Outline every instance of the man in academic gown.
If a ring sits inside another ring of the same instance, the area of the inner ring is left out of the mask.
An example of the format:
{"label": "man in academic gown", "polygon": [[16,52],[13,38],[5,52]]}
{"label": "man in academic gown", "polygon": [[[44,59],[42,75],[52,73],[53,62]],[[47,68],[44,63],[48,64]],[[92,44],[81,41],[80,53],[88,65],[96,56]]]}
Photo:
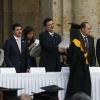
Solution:
{"label": "man in academic gown", "polygon": [[84,36],[86,36],[85,32],[86,33],[88,33],[88,35],[91,31],[91,27],[88,22],[84,22],[81,24],[81,28],[80,31],[79,36],[75,38],[71,41],[71,45],[70,45],[68,58],[69,60],[70,72],[67,88],[65,100],[70,97],[77,93],[84,93],[88,95],[89,96],[91,96],[91,81],[89,67],[88,52],[87,48],[83,41],[81,37],[80,38],[81,33],[84,33]]}

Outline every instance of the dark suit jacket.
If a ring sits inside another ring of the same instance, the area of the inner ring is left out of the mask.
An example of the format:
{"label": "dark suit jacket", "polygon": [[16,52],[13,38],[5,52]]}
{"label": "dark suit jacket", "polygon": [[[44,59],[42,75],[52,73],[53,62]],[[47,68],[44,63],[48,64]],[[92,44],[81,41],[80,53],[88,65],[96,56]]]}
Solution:
{"label": "dark suit jacket", "polygon": [[57,47],[60,42],[61,42],[61,38],[58,34],[54,33],[54,36],[52,36],[46,31],[42,33],[41,33],[39,37],[41,49],[42,51],[41,50],[40,64],[41,67],[45,67],[46,69],[46,71],[60,71],[61,70],[60,55],[58,51],[58,47]]}
{"label": "dark suit jacket", "polygon": [[[95,53],[94,42],[94,38],[91,36],[87,36],[89,48],[87,49],[88,53],[88,56],[89,66],[95,66],[96,64],[96,58]],[[81,34],[79,32],[79,39],[83,44],[85,47],[85,42]]]}
{"label": "dark suit jacket", "polygon": [[96,45],[96,55],[99,66],[100,66],[100,39],[98,39]]}
{"label": "dark suit jacket", "polygon": [[14,37],[9,38],[11,39],[6,40],[4,47],[4,56],[5,62],[8,68],[9,67],[15,67],[17,73],[18,72],[26,72],[26,70],[27,70],[29,66],[28,61],[28,53],[27,48],[28,50],[26,42],[22,40],[21,41],[21,54],[20,52],[16,41]]}

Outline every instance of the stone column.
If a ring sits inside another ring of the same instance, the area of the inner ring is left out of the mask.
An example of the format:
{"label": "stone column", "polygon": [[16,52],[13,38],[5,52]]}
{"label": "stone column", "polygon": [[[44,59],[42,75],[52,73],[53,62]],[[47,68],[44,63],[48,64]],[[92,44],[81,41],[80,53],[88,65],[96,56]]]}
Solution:
{"label": "stone column", "polygon": [[12,35],[11,29],[12,21],[12,17],[11,12],[12,14],[12,8],[11,10],[12,6],[12,1],[10,0],[3,0],[3,40],[6,41],[4,40],[8,39],[8,37]]}
{"label": "stone column", "polygon": [[55,29],[58,33],[62,35],[63,38],[69,37],[69,34],[70,24],[67,24],[71,22],[72,18],[72,4],[71,0],[53,0],[53,19],[55,23]]}
{"label": "stone column", "polygon": [[93,31],[92,29],[92,34],[95,38],[97,36],[98,32],[98,15],[97,10],[98,0],[93,1],[95,0],[72,0],[73,7],[72,5],[73,9],[72,7],[73,11],[72,9],[73,15],[73,22],[77,23],[81,24],[80,23],[84,21],[88,21],[92,26]]}
{"label": "stone column", "polygon": [[98,12],[97,10],[98,16],[98,32],[97,37],[100,38],[100,0],[98,0],[97,4],[97,8]]}
{"label": "stone column", "polygon": [[18,3],[18,0],[12,0],[12,10],[13,10],[12,14],[13,18],[12,16],[13,20],[12,18],[13,23],[20,23],[23,27],[23,28],[27,26],[32,26],[33,27],[36,34],[37,36],[40,31],[40,14],[39,1],[41,0],[30,0],[24,1],[26,0],[20,0]]}
{"label": "stone column", "polygon": [[0,49],[2,47],[3,37],[3,2],[4,1],[0,0]]}
{"label": "stone column", "polygon": [[60,34],[62,34],[62,17],[63,11],[62,7],[63,9],[63,4],[62,0],[53,0],[52,6],[53,4],[52,10],[53,14],[52,12],[54,22],[55,24],[55,31]]}
{"label": "stone column", "polygon": [[63,24],[62,22],[63,25],[62,30],[63,34],[63,38],[67,38],[65,37],[69,38],[70,34],[69,29],[70,31],[70,24],[68,24],[72,22],[72,0],[62,0],[63,2],[63,18],[62,16]]}
{"label": "stone column", "polygon": [[45,18],[50,17],[52,18],[53,14],[52,16],[52,0],[39,0],[40,10],[40,28],[41,32],[45,30],[44,29],[43,22]]}

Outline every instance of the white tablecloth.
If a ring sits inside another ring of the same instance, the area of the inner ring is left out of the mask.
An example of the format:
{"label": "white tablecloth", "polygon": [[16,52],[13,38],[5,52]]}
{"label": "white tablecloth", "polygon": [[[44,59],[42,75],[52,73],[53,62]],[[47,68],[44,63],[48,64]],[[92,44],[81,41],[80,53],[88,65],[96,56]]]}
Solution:
{"label": "white tablecloth", "polygon": [[[31,92],[37,92],[35,93],[42,91],[40,88],[41,87],[49,85],[57,85],[65,89],[59,92],[59,99],[62,100],[64,99],[64,97],[67,85],[68,78],[69,74],[69,72],[68,68],[66,72],[55,72],[39,73],[20,73],[12,74],[14,73],[10,74],[0,74],[0,87],[15,88],[23,88],[23,89],[18,91],[18,95],[22,93],[26,93],[31,94]],[[97,67],[93,68],[95,67],[91,67],[90,70],[91,75],[92,87],[92,94],[93,100],[100,100],[100,68]]]}

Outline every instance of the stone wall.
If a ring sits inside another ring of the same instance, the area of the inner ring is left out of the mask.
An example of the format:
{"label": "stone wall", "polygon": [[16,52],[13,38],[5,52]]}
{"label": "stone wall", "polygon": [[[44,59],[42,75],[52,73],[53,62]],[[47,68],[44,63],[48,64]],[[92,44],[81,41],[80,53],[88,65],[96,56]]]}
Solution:
{"label": "stone wall", "polygon": [[39,6],[39,0],[25,0],[27,1],[23,0],[13,0],[12,3],[12,23],[20,23],[23,27],[23,28],[27,26],[32,26],[34,29],[36,34],[39,33],[40,27],[40,20],[39,22],[40,18],[39,20],[40,14],[39,9],[40,11]]}
{"label": "stone wall", "polygon": [[[100,4],[100,0],[65,0],[26,0],[28,1],[22,0],[11,0],[12,8],[12,9],[10,8],[12,12],[9,11],[9,7],[8,6],[9,2],[8,1],[10,0],[4,0],[4,11],[7,13],[4,13],[4,39],[8,37],[7,32],[9,32],[9,30],[11,26],[10,25],[17,22],[21,23],[23,27],[27,26],[31,25],[30,26],[34,27],[35,31],[37,35],[42,31],[43,31],[44,28],[42,24],[44,19],[47,17],[49,17],[53,18],[55,25],[55,31],[59,33],[62,37],[62,38],[69,37],[69,34],[70,24],[67,24],[73,22],[80,24],[83,21],[87,21],[91,23],[93,30],[92,35],[96,38],[100,37]],[[8,14],[11,13],[11,15]],[[9,27],[7,27],[8,25]],[[6,12],[7,11],[9,12]]]}
{"label": "stone wall", "polygon": [[4,30],[0,29],[1,34],[0,35],[0,39],[1,37],[3,38],[0,42],[1,43],[0,46],[3,45],[5,40],[11,35],[12,35],[11,29],[11,25],[14,23],[20,23],[23,27],[24,28],[26,26],[31,26],[34,28],[37,38],[39,34],[39,33],[43,31],[44,29],[43,25],[43,21],[46,17],[50,17],[53,18],[55,25],[55,31],[59,33],[62,37],[63,38],[69,38],[69,34],[70,24],[68,24],[74,22],[78,24],[79,24],[84,21],[88,21],[92,26],[92,30],[93,29],[91,34],[95,37],[95,45],[96,43],[97,38],[100,38],[100,0],[0,0],[3,1],[3,6],[2,4],[3,10],[3,19],[2,23],[3,29]]}

